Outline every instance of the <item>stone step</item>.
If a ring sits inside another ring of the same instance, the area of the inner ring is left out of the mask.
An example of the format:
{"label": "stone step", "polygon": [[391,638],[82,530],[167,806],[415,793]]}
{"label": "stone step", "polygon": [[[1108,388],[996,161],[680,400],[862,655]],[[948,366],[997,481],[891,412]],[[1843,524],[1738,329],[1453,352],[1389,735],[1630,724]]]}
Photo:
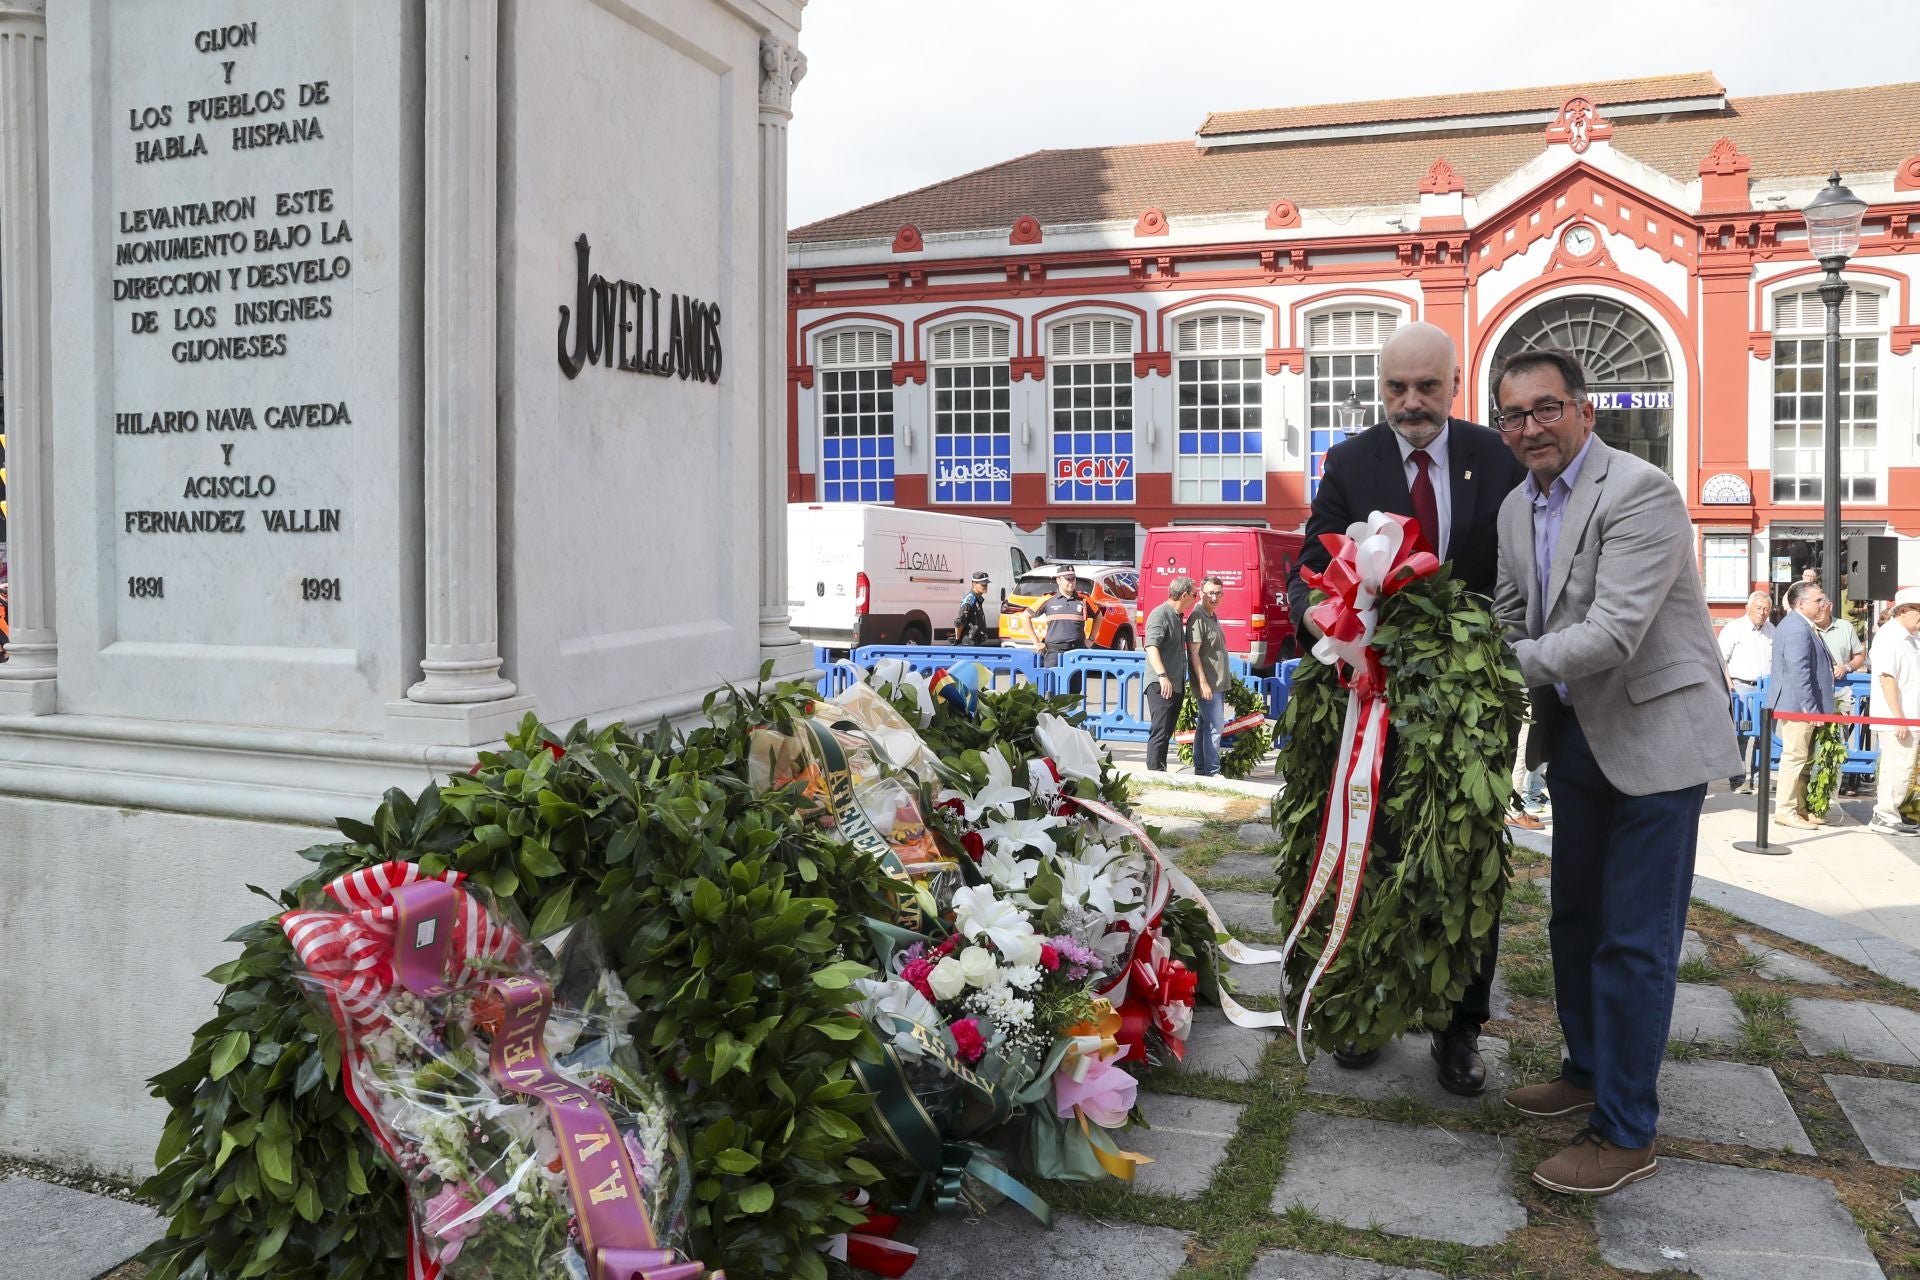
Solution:
{"label": "stone step", "polygon": [[165,1224],[151,1208],[24,1177],[0,1178],[0,1275],[35,1280],[92,1280],[137,1254],[164,1234]]}
{"label": "stone step", "polygon": [[922,1250],[911,1273],[915,1280],[1086,1280],[1095,1261],[1101,1280],[1167,1280],[1184,1266],[1187,1256],[1187,1236],[1172,1229],[1097,1222],[1069,1215],[1058,1216],[1051,1231],[1010,1203],[977,1223],[958,1213],[939,1214],[913,1241]]}
{"label": "stone step", "polygon": [[1795,998],[1790,1004],[1800,1039],[1810,1053],[1819,1056],[1842,1052],[1860,1060],[1920,1068],[1920,1014],[1894,1006],[1827,999]]}
{"label": "stone step", "polygon": [[1405,1096],[1435,1107],[1457,1110],[1475,1109],[1486,1104],[1498,1105],[1504,1093],[1514,1083],[1506,1066],[1507,1042],[1502,1038],[1482,1035],[1478,1044],[1488,1070],[1487,1090],[1476,1098],[1450,1094],[1438,1084],[1429,1035],[1421,1034],[1400,1037],[1383,1047],[1380,1059],[1370,1067],[1354,1070],[1341,1067],[1331,1053],[1316,1054],[1307,1073],[1308,1092],[1376,1101]]}
{"label": "stone step", "polygon": [[1920,1170],[1920,1085],[1892,1080],[1830,1074],[1822,1076],[1873,1160],[1885,1166]]}
{"label": "stone step", "polygon": [[1132,1186],[1136,1192],[1194,1198],[1206,1192],[1237,1130],[1245,1106],[1227,1102],[1156,1093],[1142,1093],[1138,1101],[1152,1128],[1128,1130],[1115,1136],[1121,1148],[1151,1157],[1154,1163],[1139,1168]]}
{"label": "stone step", "polygon": [[1666,1136],[1810,1155],[1816,1152],[1773,1071],[1761,1066],[1708,1060],[1670,1061],[1663,1063],[1659,1080],[1659,1134]]}
{"label": "stone step", "polygon": [[1745,934],[1737,934],[1736,939],[1746,952],[1760,960],[1759,975],[1770,980],[1816,985],[1854,986],[1852,981],[1834,974],[1817,964],[1798,955],[1768,946]]}

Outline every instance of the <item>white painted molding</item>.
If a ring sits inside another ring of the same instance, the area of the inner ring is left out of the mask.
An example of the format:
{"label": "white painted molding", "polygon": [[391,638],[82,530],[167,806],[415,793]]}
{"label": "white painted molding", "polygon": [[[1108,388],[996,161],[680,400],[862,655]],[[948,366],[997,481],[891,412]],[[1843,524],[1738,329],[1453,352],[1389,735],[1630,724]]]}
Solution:
{"label": "white painted molding", "polygon": [[787,275],[786,215],[788,176],[788,133],[794,89],[806,73],[807,58],[790,44],[769,37],[761,41],[758,133],[760,172],[759,408],[758,423],[761,464],[762,533],[760,550],[759,639],[762,660],[773,660],[777,672],[789,674],[810,661],[810,650],[792,629],[787,596],[787,520],[786,309]]}

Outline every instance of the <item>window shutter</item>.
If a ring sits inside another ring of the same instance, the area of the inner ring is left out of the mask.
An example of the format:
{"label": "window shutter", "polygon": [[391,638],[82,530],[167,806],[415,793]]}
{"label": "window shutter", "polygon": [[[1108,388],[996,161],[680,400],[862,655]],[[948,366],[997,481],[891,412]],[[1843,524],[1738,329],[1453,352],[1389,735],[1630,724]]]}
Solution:
{"label": "window shutter", "polygon": [[1181,354],[1209,354],[1223,352],[1237,353],[1260,350],[1262,323],[1258,318],[1238,315],[1219,315],[1193,318],[1181,321],[1176,329],[1176,349]]}
{"label": "window shutter", "polygon": [[819,363],[823,366],[871,366],[881,364],[890,364],[893,360],[893,335],[890,331],[871,329],[850,329],[835,332],[819,339]]}
{"label": "window shutter", "polygon": [[[1779,331],[1797,331],[1823,333],[1825,329],[1825,305],[1817,290],[1807,290],[1789,294],[1777,295],[1774,302],[1774,330]],[[1882,294],[1851,287],[1840,308],[1840,325],[1842,329],[1879,329],[1882,324]]]}
{"label": "window shutter", "polygon": [[1124,356],[1132,352],[1131,322],[1108,319],[1088,319],[1058,324],[1051,329],[1051,355],[1056,359],[1089,358]]}
{"label": "window shutter", "polygon": [[1009,330],[1003,326],[987,324],[949,326],[933,334],[932,359],[938,363],[1005,361],[1009,354]]}
{"label": "window shutter", "polygon": [[1399,319],[1397,313],[1381,310],[1341,310],[1314,316],[1309,320],[1309,345],[1314,348],[1348,348],[1372,350],[1381,346],[1397,327]]}

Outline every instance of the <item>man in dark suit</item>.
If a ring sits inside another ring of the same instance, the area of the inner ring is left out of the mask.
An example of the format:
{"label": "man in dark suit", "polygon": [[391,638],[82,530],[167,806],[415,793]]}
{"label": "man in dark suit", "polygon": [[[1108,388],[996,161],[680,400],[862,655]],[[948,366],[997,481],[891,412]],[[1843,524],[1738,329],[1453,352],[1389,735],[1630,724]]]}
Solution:
{"label": "man in dark suit", "polygon": [[[1414,517],[1439,558],[1452,562],[1453,577],[1473,592],[1491,599],[1498,573],[1497,520],[1502,503],[1527,473],[1495,430],[1451,417],[1448,411],[1460,388],[1460,370],[1452,338],[1436,326],[1419,322],[1399,328],[1382,348],[1379,359],[1380,392],[1388,419],[1329,449],[1305,531],[1305,544],[1288,582],[1292,618],[1311,636],[1309,589],[1300,570],[1324,571],[1331,557],[1319,540],[1322,533],[1342,533],[1375,510]],[[1490,1015],[1490,995],[1497,954],[1497,935],[1456,1008],[1449,1028],[1434,1035],[1432,1050],[1440,1085],[1457,1094],[1473,1096],[1484,1089],[1487,1069],[1477,1047],[1478,1032]],[[1335,1052],[1340,1065],[1356,1069],[1371,1065],[1378,1055]]]}

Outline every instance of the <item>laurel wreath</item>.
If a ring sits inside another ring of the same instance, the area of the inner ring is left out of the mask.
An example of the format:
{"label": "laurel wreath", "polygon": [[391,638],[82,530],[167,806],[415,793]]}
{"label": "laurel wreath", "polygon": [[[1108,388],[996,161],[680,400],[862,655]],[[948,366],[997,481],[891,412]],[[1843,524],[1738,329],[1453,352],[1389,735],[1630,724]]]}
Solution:
{"label": "laurel wreath", "polygon": [[[1222,741],[1220,775],[1230,779],[1240,779],[1248,776],[1266,754],[1272,742],[1271,728],[1263,725],[1237,733]],[[1263,697],[1242,679],[1236,677],[1223,690],[1227,710],[1227,722],[1265,708]],[[1198,728],[1198,712],[1191,680],[1176,725],[1176,732]],[[1193,758],[1192,744],[1181,744],[1178,748],[1180,759],[1191,766]]]}
{"label": "laurel wreath", "polygon": [[1806,777],[1805,802],[1807,812],[1817,815],[1825,815],[1835,795],[1848,752],[1841,725],[1831,723],[1817,724],[1810,740],[1810,760]]}
{"label": "laurel wreath", "polygon": [[[1512,800],[1510,776],[1516,730],[1525,705],[1525,688],[1491,612],[1444,570],[1385,599],[1373,643],[1386,669],[1390,727],[1370,859],[1355,922],[1313,997],[1309,1035],[1322,1048],[1375,1049],[1413,1026],[1443,1026],[1493,939],[1510,871],[1510,841],[1504,819]],[[1333,776],[1347,697],[1332,668],[1310,660],[1298,667],[1280,733],[1292,736],[1278,758],[1285,786],[1272,803],[1271,818],[1281,837],[1275,919],[1287,931],[1304,893]],[[1293,990],[1302,990],[1326,943],[1332,908],[1331,894],[1306,925],[1287,966]]]}

